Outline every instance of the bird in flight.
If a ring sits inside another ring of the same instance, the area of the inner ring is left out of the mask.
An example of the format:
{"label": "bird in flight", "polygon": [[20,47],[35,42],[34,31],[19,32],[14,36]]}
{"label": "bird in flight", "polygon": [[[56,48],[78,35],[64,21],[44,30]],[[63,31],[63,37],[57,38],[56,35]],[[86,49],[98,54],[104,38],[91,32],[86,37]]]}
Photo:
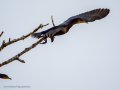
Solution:
{"label": "bird in flight", "polygon": [[1,74],[0,72],[0,78],[4,79],[8,79],[13,80],[6,75],[7,74]]}
{"label": "bird in flight", "polygon": [[53,42],[55,37],[55,36],[59,36],[64,34],[68,32],[71,27],[75,24],[81,23],[85,23],[92,22],[96,20],[99,20],[105,17],[109,14],[110,10],[108,9],[103,9],[99,8],[101,9],[97,9],[86,12],[75,16],[73,16],[69,18],[65,21],[59,25],[51,28],[47,30],[41,32],[35,33],[31,35],[33,38],[38,38],[38,39],[42,37],[46,38],[45,39],[43,43],[39,43],[42,44],[46,44],[47,42],[47,38],[51,38],[51,42]]}

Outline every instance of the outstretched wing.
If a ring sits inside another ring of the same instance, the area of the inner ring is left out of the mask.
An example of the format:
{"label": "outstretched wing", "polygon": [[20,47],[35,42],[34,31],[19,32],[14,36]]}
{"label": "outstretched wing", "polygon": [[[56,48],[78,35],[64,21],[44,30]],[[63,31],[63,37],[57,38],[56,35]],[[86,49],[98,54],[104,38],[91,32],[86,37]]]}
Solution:
{"label": "outstretched wing", "polygon": [[82,20],[86,22],[93,22],[93,21],[101,19],[107,16],[108,15],[110,10],[108,9],[97,9],[87,12],[74,16],[71,17],[62,23],[61,25],[69,25],[73,20],[78,19]]}

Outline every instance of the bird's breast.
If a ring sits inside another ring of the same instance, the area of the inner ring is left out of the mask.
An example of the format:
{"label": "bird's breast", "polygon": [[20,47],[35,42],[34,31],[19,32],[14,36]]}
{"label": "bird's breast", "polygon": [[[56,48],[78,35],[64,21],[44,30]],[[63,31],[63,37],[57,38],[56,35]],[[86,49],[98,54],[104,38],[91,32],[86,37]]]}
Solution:
{"label": "bird's breast", "polygon": [[67,28],[66,27],[64,28],[60,28],[59,32],[57,32],[55,36],[63,35],[64,34],[68,32]]}
{"label": "bird's breast", "polygon": [[61,30],[63,33],[67,33],[68,32],[67,28],[64,28]]}

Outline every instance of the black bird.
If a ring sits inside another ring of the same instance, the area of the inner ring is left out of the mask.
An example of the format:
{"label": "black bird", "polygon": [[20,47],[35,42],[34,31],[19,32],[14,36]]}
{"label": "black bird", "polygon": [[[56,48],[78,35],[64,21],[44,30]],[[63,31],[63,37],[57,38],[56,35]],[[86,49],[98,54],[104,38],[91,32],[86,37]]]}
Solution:
{"label": "black bird", "polygon": [[45,38],[45,42],[41,43],[42,44],[48,43],[47,42],[47,38],[51,38],[51,42],[55,41],[54,40],[54,36],[57,36],[62,35],[68,32],[69,30],[74,24],[83,23],[93,22],[93,21],[101,19],[105,17],[109,14],[110,10],[108,9],[103,9],[99,8],[101,9],[97,9],[87,12],[74,16],[71,17],[65,21],[61,24],[57,26],[51,28],[47,30],[41,32],[35,33],[31,35],[33,38],[39,38],[44,37]]}
{"label": "black bird", "polygon": [[1,74],[0,72],[0,78],[4,79],[8,79],[13,80],[6,75],[7,74]]}

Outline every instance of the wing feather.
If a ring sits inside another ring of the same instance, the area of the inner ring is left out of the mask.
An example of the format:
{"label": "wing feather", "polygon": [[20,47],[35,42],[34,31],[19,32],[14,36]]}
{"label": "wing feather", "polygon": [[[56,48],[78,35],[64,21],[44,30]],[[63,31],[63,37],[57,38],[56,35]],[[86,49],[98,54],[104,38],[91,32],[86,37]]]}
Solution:
{"label": "wing feather", "polygon": [[93,22],[93,21],[101,19],[107,16],[108,15],[110,10],[108,9],[103,9],[99,8],[101,9],[97,9],[87,12],[74,16],[71,17],[62,23],[61,25],[67,25],[71,23],[71,21],[72,21],[77,18],[80,18],[78,19],[83,20],[87,22]]}

